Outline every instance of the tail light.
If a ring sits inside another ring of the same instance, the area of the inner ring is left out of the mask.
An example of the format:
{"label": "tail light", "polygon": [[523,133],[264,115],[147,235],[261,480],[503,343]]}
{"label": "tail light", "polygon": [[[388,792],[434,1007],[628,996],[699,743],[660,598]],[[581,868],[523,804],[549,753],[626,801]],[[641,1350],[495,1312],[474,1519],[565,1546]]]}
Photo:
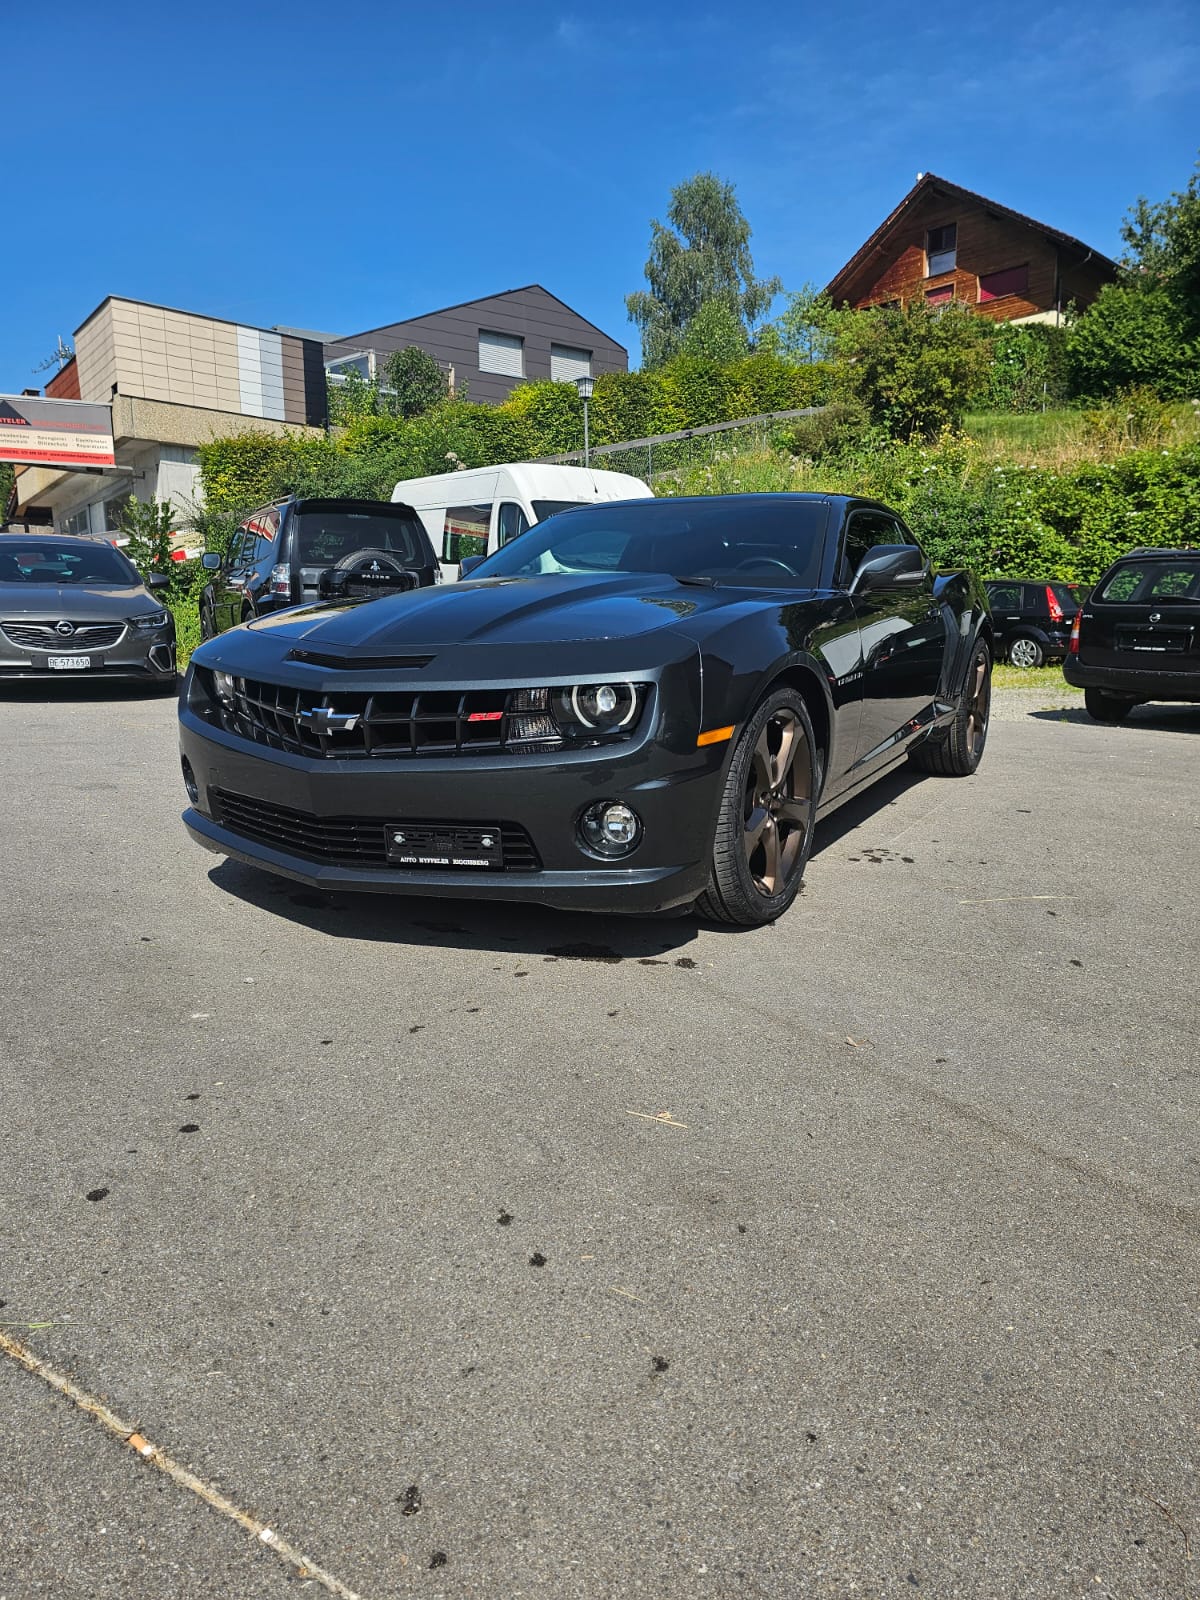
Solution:
{"label": "tail light", "polygon": [[287,598],[291,598],[291,578],[290,569],[287,564],[279,564],[272,568],[269,585],[269,594]]}
{"label": "tail light", "polygon": [[1049,610],[1050,619],[1054,622],[1060,623],[1064,620],[1062,608],[1051,586],[1046,586],[1045,592]]}
{"label": "tail light", "polygon": [[1081,612],[1077,612],[1072,623],[1068,651],[1070,655],[1079,655]]}

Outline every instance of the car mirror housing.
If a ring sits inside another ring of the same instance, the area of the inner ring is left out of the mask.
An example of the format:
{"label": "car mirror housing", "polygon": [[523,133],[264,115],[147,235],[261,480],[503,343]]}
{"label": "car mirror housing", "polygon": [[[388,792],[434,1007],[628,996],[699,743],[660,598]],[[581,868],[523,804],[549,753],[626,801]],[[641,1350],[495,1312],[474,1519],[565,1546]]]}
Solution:
{"label": "car mirror housing", "polygon": [[169,574],[163,573],[153,573],[148,576],[147,585],[148,589],[161,589],[169,587],[171,582],[171,578]]}
{"label": "car mirror housing", "polygon": [[929,572],[921,549],[909,544],[877,545],[867,552],[855,575],[850,587],[851,594],[914,586],[923,582]]}
{"label": "car mirror housing", "polygon": [[463,557],[459,564],[458,577],[462,579],[469,577],[474,570],[487,558],[482,555]]}
{"label": "car mirror housing", "polygon": [[219,570],[222,564],[222,559],[219,553],[206,551],[201,556],[201,566],[206,570],[214,571]]}

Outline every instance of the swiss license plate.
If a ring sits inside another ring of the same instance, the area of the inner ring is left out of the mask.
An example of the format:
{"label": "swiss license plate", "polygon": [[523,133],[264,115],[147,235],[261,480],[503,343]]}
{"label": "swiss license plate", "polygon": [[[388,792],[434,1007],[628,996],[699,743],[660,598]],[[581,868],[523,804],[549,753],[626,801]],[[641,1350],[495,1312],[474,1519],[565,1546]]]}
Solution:
{"label": "swiss license plate", "polygon": [[502,840],[499,828],[485,825],[411,825],[400,823],[385,827],[387,858],[390,865],[431,870],[498,869],[503,865]]}
{"label": "swiss license plate", "polygon": [[89,656],[73,655],[50,655],[47,660],[47,666],[54,670],[81,670],[90,669],[93,664],[93,658]]}

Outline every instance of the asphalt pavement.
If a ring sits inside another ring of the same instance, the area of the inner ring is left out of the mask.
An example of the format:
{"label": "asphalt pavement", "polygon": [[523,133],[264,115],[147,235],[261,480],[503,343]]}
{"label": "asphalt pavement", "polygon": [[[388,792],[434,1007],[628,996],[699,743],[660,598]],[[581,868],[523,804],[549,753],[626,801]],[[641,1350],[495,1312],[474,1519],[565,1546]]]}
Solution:
{"label": "asphalt pavement", "polygon": [[[845,1595],[1200,1597],[1199,1390],[1200,1082],[1195,969],[1200,946],[1200,708],[1143,708],[1118,728],[1092,724],[1075,704],[999,718],[974,780],[898,775],[822,824],[802,899],[777,926],[754,932],[452,903],[323,896],[217,860],[186,840],[170,701],[57,685],[0,691],[4,866],[0,889],[0,1329],[365,1600]],[[324,1594],[246,1529],[132,1451],[9,1355],[0,1355],[0,1600]]]}

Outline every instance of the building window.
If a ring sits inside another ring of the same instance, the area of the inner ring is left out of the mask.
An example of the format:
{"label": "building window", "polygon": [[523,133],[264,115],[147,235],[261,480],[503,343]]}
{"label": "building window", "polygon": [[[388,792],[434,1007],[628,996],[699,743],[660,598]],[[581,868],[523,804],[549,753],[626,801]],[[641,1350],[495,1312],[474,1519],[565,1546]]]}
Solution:
{"label": "building window", "polygon": [[329,382],[336,384],[344,383],[351,374],[369,381],[375,374],[375,358],[373,350],[337,359],[328,363],[325,370]]}
{"label": "building window", "polygon": [[119,532],[121,527],[121,516],[133,497],[129,491],[117,495],[104,502],[100,509],[101,515],[101,527],[99,531],[103,533]]}
{"label": "building window", "polygon": [[581,377],[590,377],[592,373],[592,351],[551,344],[551,380],[557,382],[574,382]]}
{"label": "building window", "polygon": [[933,277],[956,269],[956,224],[949,224],[927,231],[927,277]]}
{"label": "building window", "polygon": [[61,532],[66,535],[86,537],[90,534],[89,508],[85,506],[75,513],[63,519],[62,523]]}
{"label": "building window", "polygon": [[1006,296],[1025,295],[1028,289],[1029,272],[1028,263],[1020,266],[979,276],[979,299],[981,303],[1001,298]]}
{"label": "building window", "polygon": [[479,330],[479,371],[514,378],[524,377],[523,340],[520,336],[486,330]]}
{"label": "building window", "polygon": [[954,284],[946,284],[925,291],[925,300],[928,305],[939,305],[949,303],[954,297]]}

